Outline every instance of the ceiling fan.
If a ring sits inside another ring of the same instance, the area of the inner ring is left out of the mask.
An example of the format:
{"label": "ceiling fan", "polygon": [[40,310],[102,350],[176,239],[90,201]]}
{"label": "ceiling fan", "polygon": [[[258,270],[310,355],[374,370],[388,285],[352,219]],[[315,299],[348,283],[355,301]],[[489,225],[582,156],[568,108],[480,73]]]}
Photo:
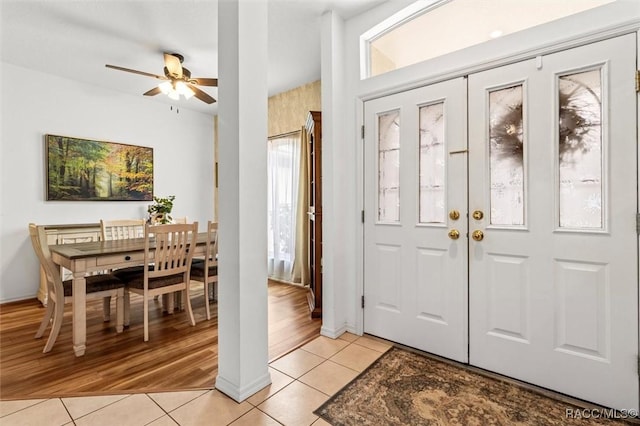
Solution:
{"label": "ceiling fan", "polygon": [[184,58],[181,54],[175,53],[164,53],[164,76],[154,74],[108,64],[104,65],[108,68],[124,71],[155,78],[161,80],[165,81],[159,85],[142,94],[146,96],[154,96],[161,93],[167,94],[171,99],[178,100],[181,94],[188,99],[193,96],[208,104],[216,103],[216,100],[196,86],[217,86],[218,80],[214,78],[191,78],[191,72],[186,68],[182,67],[182,63]]}

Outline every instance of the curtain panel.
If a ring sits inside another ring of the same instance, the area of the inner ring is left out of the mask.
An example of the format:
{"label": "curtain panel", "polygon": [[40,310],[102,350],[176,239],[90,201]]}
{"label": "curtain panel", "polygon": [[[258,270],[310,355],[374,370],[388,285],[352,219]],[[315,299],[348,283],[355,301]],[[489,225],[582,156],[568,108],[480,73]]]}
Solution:
{"label": "curtain panel", "polygon": [[309,259],[309,221],[308,214],[310,182],[311,177],[310,172],[309,143],[308,134],[304,126],[301,131],[300,150],[300,173],[298,191],[298,201],[296,217],[296,229],[295,252],[292,274],[292,281],[306,286],[310,284]]}
{"label": "curtain panel", "polygon": [[270,278],[282,281],[294,282],[293,269],[296,251],[297,223],[300,186],[305,184],[301,180],[301,131],[268,140],[268,183],[268,274]]}

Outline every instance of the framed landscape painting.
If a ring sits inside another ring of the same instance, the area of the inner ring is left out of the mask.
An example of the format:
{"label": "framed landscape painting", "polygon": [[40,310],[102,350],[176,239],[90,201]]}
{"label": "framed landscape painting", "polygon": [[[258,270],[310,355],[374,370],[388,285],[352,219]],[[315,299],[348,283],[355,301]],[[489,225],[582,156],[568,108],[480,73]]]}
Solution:
{"label": "framed landscape painting", "polygon": [[48,201],[153,201],[153,148],[47,134],[45,140],[47,175],[47,192],[46,197]]}

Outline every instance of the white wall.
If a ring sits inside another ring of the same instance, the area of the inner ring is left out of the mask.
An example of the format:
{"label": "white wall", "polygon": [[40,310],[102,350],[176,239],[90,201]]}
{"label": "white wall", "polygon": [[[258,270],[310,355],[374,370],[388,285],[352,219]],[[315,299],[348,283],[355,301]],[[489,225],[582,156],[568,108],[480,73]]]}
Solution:
{"label": "white wall", "polygon": [[97,222],[101,219],[132,218],[145,218],[148,202],[57,202],[45,201],[45,173],[44,134],[48,133],[152,147],[154,151],[154,194],[158,196],[176,195],[173,216],[188,216],[190,221],[199,221],[201,231],[213,214],[213,118],[208,115],[181,108],[178,115],[166,105],[141,96],[136,97],[0,62],[1,89],[0,170],[0,302],[16,300],[35,297],[38,286],[38,265],[28,237],[28,223],[55,224]]}

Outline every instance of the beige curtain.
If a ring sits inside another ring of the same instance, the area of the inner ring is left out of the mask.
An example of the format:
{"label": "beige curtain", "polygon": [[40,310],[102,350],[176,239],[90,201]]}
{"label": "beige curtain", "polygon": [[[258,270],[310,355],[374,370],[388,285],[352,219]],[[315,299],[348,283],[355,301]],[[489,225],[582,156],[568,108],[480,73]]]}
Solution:
{"label": "beige curtain", "polygon": [[309,204],[309,189],[310,177],[308,139],[308,134],[305,127],[302,127],[301,137],[300,158],[300,181],[298,187],[298,198],[296,216],[295,254],[292,272],[292,279],[294,283],[298,283],[305,285],[309,285],[309,222],[307,213]]}
{"label": "beige curtain", "polygon": [[293,267],[296,254],[296,225],[298,214],[298,188],[300,180],[301,131],[291,133],[268,139],[268,165],[267,188],[268,227],[267,231],[268,243],[268,274],[269,278],[293,283]]}

